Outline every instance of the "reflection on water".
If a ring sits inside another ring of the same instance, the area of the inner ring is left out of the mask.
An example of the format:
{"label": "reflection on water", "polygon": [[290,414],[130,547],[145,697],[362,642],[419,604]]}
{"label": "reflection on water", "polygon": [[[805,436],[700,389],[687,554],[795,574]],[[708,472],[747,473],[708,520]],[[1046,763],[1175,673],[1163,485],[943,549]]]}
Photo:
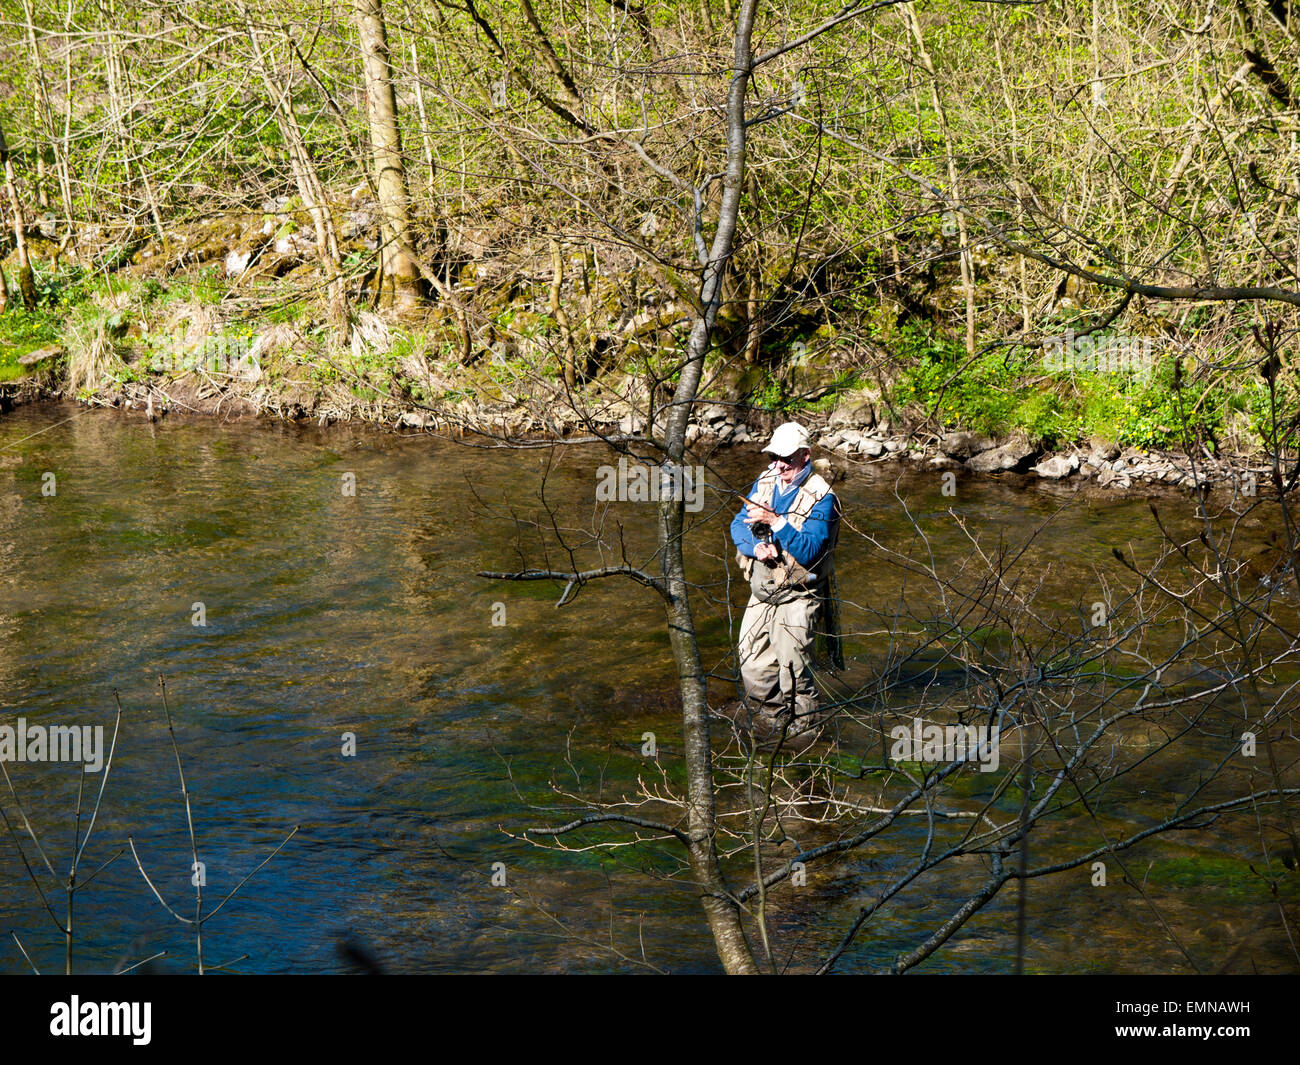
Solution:
{"label": "reflection on water", "polygon": [[[123,732],[83,874],[124,848],[129,835],[159,892],[184,916],[193,912],[188,830],[156,681],[167,675],[210,900],[220,900],[298,824],[300,833],[205,929],[205,961],[245,971],[345,971],[338,944],[350,936],[392,971],[631,971],[642,954],[659,969],[712,972],[718,966],[697,901],[687,887],[654,874],[672,867],[656,849],[559,855],[522,842],[521,831],[568,815],[562,792],[606,774],[615,793],[631,786],[644,731],[657,733],[663,765],[679,769],[673,671],[660,603],[645,589],[619,580],[591,584],[559,611],[557,586],[484,582],[474,572],[541,564],[537,489],[543,478],[559,523],[575,530],[596,522],[594,470],[609,454],[594,447],[513,452],[355,430],[126,420],[112,413],[59,406],[22,409],[0,420],[0,720],[112,725],[115,688],[125,709]],[[1032,895],[1033,965],[1052,971],[1176,969],[1182,960],[1132,893],[1053,885]],[[166,949],[165,967],[191,967],[194,944],[150,894],[128,850],[78,895],[76,966],[98,971]],[[815,878],[800,899],[775,906],[774,936],[810,958],[831,948],[868,895],[872,877],[898,868],[914,838],[902,835]],[[1145,503],[1078,503],[1060,516],[1040,547],[1069,603],[1082,573],[1132,537]],[[697,607],[706,666],[726,672],[730,642],[721,568],[731,504],[711,497],[693,543],[692,576],[715,585]],[[10,774],[57,870],[67,866],[79,780],[70,766],[19,764]],[[7,836],[0,836],[0,926],[14,928],[43,971],[61,967],[63,946]],[[950,910],[957,889],[938,880],[900,899],[843,969],[882,964]],[[961,510],[973,526],[1023,532],[1060,506],[1061,497],[994,484],[964,486]],[[929,963],[930,971],[1004,970],[1015,946],[1007,896]],[[1193,886],[1165,900],[1176,921],[1229,941],[1266,917],[1253,894],[1225,915],[1222,897]],[[854,521],[884,540],[909,536],[891,474],[851,479],[840,488]],[[935,482],[904,480],[900,487],[938,554],[961,546]],[[841,593],[859,601],[898,594],[898,580],[865,555],[841,560]],[[644,561],[653,550],[652,510],[619,509],[629,556]],[[729,454],[718,466],[739,488],[757,471],[753,454]],[[13,942],[0,947],[0,970],[27,969]],[[871,669],[872,637],[849,641],[862,669]],[[507,887],[493,886],[493,864],[503,862]],[[42,495],[43,473],[55,474],[56,495]],[[342,756],[345,733],[354,734],[356,757]],[[1077,928],[1092,928],[1086,950],[1075,941]]]}

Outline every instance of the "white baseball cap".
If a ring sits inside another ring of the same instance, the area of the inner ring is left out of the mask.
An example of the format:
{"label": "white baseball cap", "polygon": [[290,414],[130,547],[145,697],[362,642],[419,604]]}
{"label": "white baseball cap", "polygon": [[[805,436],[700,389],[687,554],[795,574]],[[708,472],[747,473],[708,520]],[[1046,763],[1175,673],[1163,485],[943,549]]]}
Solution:
{"label": "white baseball cap", "polygon": [[806,428],[797,422],[786,422],[779,426],[775,431],[769,443],[763,448],[764,452],[781,458],[788,457],[801,449],[810,447],[809,435]]}

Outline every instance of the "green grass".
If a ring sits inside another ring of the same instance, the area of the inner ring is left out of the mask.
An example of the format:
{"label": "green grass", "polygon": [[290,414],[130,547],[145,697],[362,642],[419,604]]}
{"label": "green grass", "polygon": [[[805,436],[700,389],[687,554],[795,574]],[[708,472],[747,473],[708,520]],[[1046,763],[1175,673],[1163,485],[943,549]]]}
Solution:
{"label": "green grass", "polygon": [[30,311],[19,308],[10,310],[0,316],[0,381],[10,381],[26,376],[27,368],[18,364],[19,358],[37,349],[59,342],[61,338],[60,318],[57,314],[45,309]]}
{"label": "green grass", "polygon": [[1157,357],[1151,371],[1054,370],[1044,364],[1040,352],[1003,349],[980,355],[969,362],[961,344],[914,325],[901,328],[893,346],[904,368],[891,398],[898,410],[911,405],[933,412],[944,428],[962,428],[1000,437],[1019,430],[1053,448],[1101,434],[1121,444],[1145,448],[1178,448],[1189,435],[1213,443],[1221,430],[1229,392],[1209,388],[1185,375],[1180,387],[1174,388],[1175,359]]}
{"label": "green grass", "polygon": [[266,321],[273,324],[293,324],[303,321],[309,317],[311,309],[305,300],[299,299],[290,301],[278,306],[266,309],[264,316]]}
{"label": "green grass", "polygon": [[215,305],[220,303],[227,289],[222,277],[222,266],[218,264],[209,264],[187,275],[169,279],[166,285],[152,279],[143,283],[149,299],[156,298],[164,305],[175,302],[193,300],[206,305]]}

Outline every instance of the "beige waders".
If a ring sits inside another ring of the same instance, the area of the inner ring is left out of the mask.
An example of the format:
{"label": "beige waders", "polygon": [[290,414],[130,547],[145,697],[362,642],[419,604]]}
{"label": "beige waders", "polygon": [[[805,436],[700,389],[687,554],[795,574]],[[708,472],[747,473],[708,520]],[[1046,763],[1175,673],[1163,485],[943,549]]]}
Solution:
{"label": "beige waders", "polygon": [[815,713],[819,705],[812,669],[812,656],[814,633],[820,602],[816,594],[811,592],[780,603],[764,603],[752,594],[742,619],[739,646],[741,678],[747,698],[774,711],[790,708],[792,699],[797,717]]}
{"label": "beige waders", "polygon": [[[792,699],[797,718],[816,713],[819,705],[813,670],[815,632],[823,610],[822,596],[829,593],[833,543],[812,574],[783,549],[775,566],[737,553],[737,560],[751,587],[751,595],[742,619],[738,646],[741,679],[747,698],[771,713],[789,709]],[[809,474],[783,518],[799,530],[815,505],[832,489],[818,474]],[[777,478],[774,465],[759,478],[753,501],[770,508]]]}

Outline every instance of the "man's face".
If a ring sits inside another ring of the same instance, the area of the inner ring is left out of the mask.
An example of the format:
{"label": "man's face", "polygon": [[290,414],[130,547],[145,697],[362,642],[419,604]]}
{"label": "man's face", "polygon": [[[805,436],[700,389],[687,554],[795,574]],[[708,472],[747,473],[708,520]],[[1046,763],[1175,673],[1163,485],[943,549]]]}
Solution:
{"label": "man's face", "polygon": [[803,448],[788,456],[782,457],[774,457],[779,479],[786,485],[790,485],[807,463],[810,456],[810,449]]}

